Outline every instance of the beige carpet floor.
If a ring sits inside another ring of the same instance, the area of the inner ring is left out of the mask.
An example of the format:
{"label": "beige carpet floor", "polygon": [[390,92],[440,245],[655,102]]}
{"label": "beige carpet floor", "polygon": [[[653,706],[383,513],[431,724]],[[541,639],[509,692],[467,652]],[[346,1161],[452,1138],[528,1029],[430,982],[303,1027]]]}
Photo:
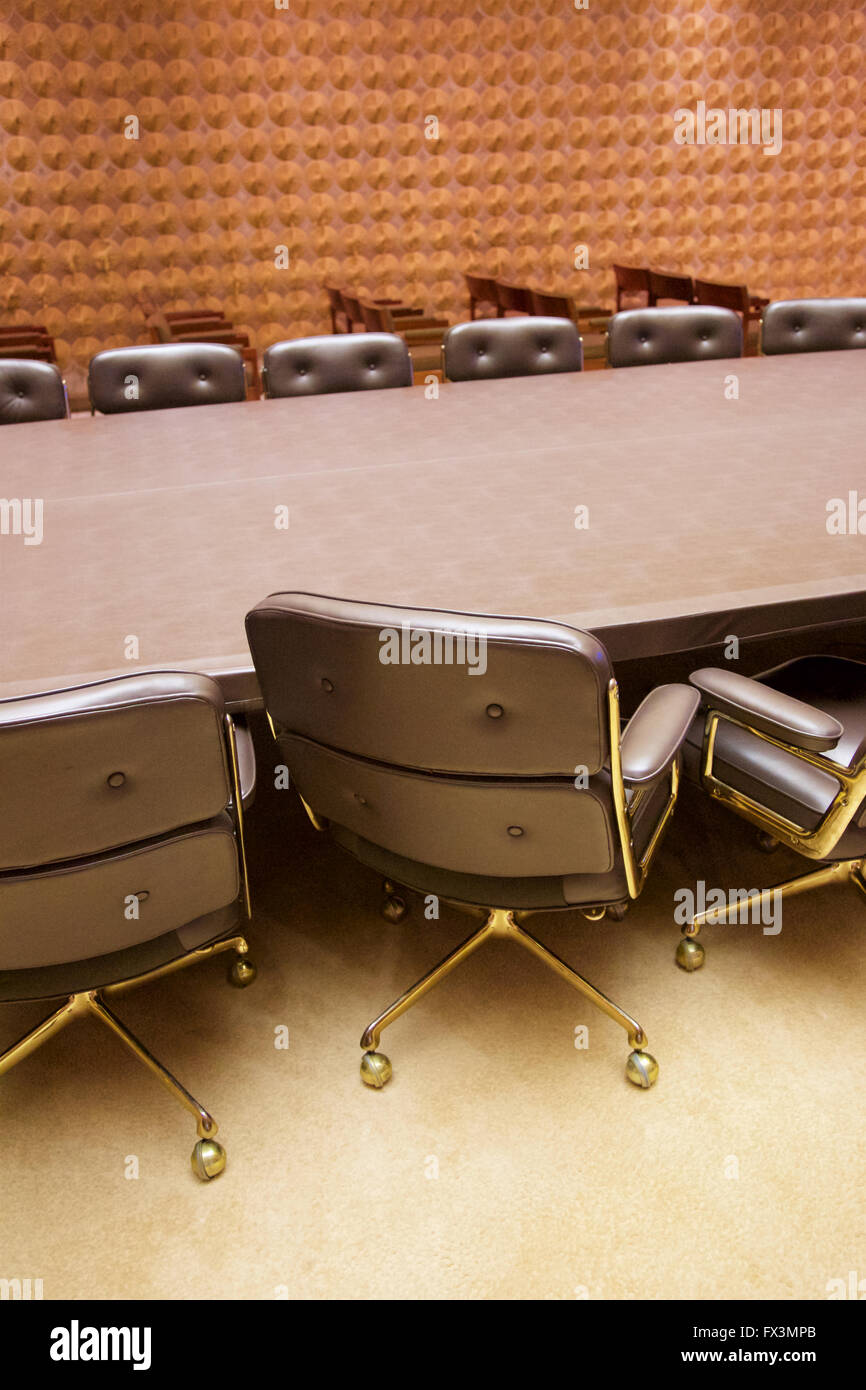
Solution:
{"label": "beige carpet floor", "polygon": [[[228,1153],[228,1169],[215,1183],[200,1185],[188,1169],[195,1126],[137,1062],[94,1022],[78,1023],[0,1082],[0,1278],[41,1278],[47,1298],[631,1299],[826,1298],[828,1280],[866,1275],[863,1058],[866,1053],[866,902],[851,888],[830,888],[789,902],[779,937],[745,925],[707,930],[707,967],[689,977],[674,966],[673,890],[702,878],[711,886],[755,887],[785,877],[799,862],[788,854],[761,855],[749,829],[687,788],[645,893],[623,923],[588,924],[577,912],[532,919],[537,934],[642,1021],[662,1071],[656,1088],[641,1093],[625,1081],[626,1035],[527,955],[502,942],[480,952],[385,1035],[395,1079],[379,1094],[361,1086],[359,1035],[370,1018],[467,933],[468,919],[445,907],[440,922],[427,922],[417,897],[405,924],[392,926],[379,917],[379,881],[308,826],[292,793],[275,793],[265,778],[249,824],[256,910],[250,936],[260,978],[244,993],[224,985],[224,957],[117,1000],[119,1014],[217,1116]],[[0,1045],[9,1042],[45,1010],[15,1005],[0,1012]],[[573,1046],[579,1025],[589,1025],[589,1049]],[[290,1048],[275,1048],[275,1029],[289,1028]]]}

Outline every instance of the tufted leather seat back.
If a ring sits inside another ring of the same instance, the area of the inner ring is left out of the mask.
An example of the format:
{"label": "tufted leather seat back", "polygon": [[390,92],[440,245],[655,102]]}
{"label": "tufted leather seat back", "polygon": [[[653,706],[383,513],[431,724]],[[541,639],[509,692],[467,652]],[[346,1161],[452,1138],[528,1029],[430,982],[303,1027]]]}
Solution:
{"label": "tufted leather seat back", "polygon": [[241,883],[231,804],[232,790],[224,734],[224,702],[218,685],[207,677],[183,673],[159,672],[110,680],[84,687],[0,703],[0,971],[37,969],[106,956],[193,926],[201,940],[226,930],[225,913],[238,899]]}
{"label": "tufted leather seat back", "polygon": [[572,322],[562,318],[534,316],[523,319],[487,319],[456,325],[446,333],[443,342],[445,376],[452,381],[458,381],[580,371],[583,363],[582,345],[578,330]]}
{"label": "tufted leather seat back", "polygon": [[608,359],[612,367],[619,367],[741,357],[743,352],[743,333],[741,318],[731,310],[712,306],[685,306],[626,310],[612,317],[608,327]]}
{"label": "tufted leather seat back", "polygon": [[263,371],[266,395],[270,398],[411,386],[412,382],[411,360],[405,343],[396,335],[385,333],[363,333],[337,336],[326,335],[277,343],[265,351]]}
{"label": "tufted leather seat back", "polygon": [[[272,594],[247,614],[247,632],[266,707],[299,794],[322,816],[388,851],[460,872],[510,876],[609,871],[613,862],[616,833],[608,773],[607,685],[611,674],[606,652],[591,635],[554,622],[405,608],[297,593]],[[579,785],[574,776],[579,767],[586,777]]]}
{"label": "tufted leather seat back", "polygon": [[764,355],[866,348],[866,298],[846,298],[790,300],[770,303],[763,311],[761,348]]}
{"label": "tufted leather seat back", "polygon": [[244,365],[240,352],[225,344],[183,342],[114,349],[97,354],[89,363],[88,384],[92,409],[104,414],[243,401],[247,395]]}
{"label": "tufted leather seat back", "polygon": [[159,835],[218,816],[229,804],[231,793],[223,739],[224,704],[220,688],[208,677],[181,673],[159,672],[115,679],[63,691],[0,702],[0,825],[0,872],[87,856]]}
{"label": "tufted leather seat back", "polygon": [[0,425],[65,418],[68,413],[65,387],[58,367],[48,363],[26,359],[9,358],[0,360]]}

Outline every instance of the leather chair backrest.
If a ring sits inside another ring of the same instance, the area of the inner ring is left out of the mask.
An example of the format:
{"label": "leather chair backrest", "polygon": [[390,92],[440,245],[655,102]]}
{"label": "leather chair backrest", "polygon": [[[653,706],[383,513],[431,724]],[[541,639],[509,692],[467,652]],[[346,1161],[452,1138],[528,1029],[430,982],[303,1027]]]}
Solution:
{"label": "leather chair backrest", "polygon": [[396,335],[384,333],[365,333],[350,335],[326,335],[276,343],[264,353],[263,373],[266,395],[270,398],[411,386],[412,382],[411,360],[405,343]]}
{"label": "leather chair backrest", "polygon": [[866,298],[843,298],[776,301],[766,306],[763,312],[761,350],[766,355],[866,348]]}
{"label": "leather chair backrest", "polygon": [[691,304],[694,300],[694,284],[691,277],[681,276],[648,270],[649,306],[655,306],[659,299],[667,299],[680,300],[687,304]]}
{"label": "leather chair backrest", "polygon": [[619,367],[741,357],[743,350],[743,331],[741,319],[732,310],[710,306],[685,306],[626,310],[613,316],[608,324],[608,359],[612,367]]}
{"label": "leather chair backrest", "polygon": [[[591,635],[553,622],[414,609],[295,593],[270,595],[247,615],[247,634],[266,705],[295,785],[313,810],[388,850],[462,872],[535,875],[610,869],[615,835],[609,786],[603,769],[608,755],[607,688],[611,673],[606,651]],[[575,786],[576,769],[585,774],[586,785]]]}
{"label": "leather chair backrest", "polygon": [[225,752],[223,699],[219,686],[207,677],[184,673],[161,672],[114,679],[68,690],[0,702],[0,873],[84,858],[167,834],[220,816],[231,802],[231,785]]}
{"label": "leather chair backrest", "polygon": [[448,330],[443,341],[445,376],[452,381],[459,381],[581,371],[583,363],[582,344],[577,328],[572,322],[559,318],[534,316],[524,319],[481,319],[457,325]]}
{"label": "leather chair backrest", "polygon": [[750,301],[747,287],[743,285],[728,285],[695,279],[694,284],[695,302],[700,305],[711,305],[730,309],[745,316],[749,314]]}
{"label": "leather chair backrest", "polygon": [[59,369],[50,363],[27,359],[8,358],[0,360],[0,425],[65,418],[68,413],[65,387]]}
{"label": "leather chair backrest", "polygon": [[105,414],[242,401],[246,398],[246,381],[243,359],[238,351],[225,344],[183,342],[114,349],[97,354],[89,363],[88,384],[92,409]]}

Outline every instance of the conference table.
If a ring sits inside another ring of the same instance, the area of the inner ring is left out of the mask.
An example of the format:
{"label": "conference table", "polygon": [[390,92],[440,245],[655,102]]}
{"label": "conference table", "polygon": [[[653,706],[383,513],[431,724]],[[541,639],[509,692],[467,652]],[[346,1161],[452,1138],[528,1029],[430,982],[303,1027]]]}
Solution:
{"label": "conference table", "polygon": [[[26,544],[8,508],[0,546],[0,699],[148,669],[192,669],[218,677],[233,708],[253,707],[260,699],[244,632],[245,611],[270,592],[298,590],[417,606],[552,618],[595,632],[617,661],[687,652],[726,640],[843,632],[866,619],[866,536],[857,531],[858,488],[866,506],[866,351],[704,362],[328,395],[15,425],[0,431],[0,499],[42,501],[42,541]],[[845,508],[845,534],[831,534],[829,508]]]}

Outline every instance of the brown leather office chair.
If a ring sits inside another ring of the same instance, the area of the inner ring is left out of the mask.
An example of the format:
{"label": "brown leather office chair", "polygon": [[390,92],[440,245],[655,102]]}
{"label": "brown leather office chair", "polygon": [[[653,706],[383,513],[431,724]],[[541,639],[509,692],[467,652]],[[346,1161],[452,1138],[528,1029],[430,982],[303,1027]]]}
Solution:
{"label": "brown leather office chair", "polygon": [[680,301],[686,304],[694,304],[694,283],[691,277],[675,275],[648,270],[648,307],[658,306],[660,300],[668,300]]}
{"label": "brown leather office chair", "polygon": [[408,349],[400,337],[386,333],[364,333],[349,335],[324,335],[273,344],[264,354],[263,374],[266,397],[271,398],[411,386],[413,379],[412,365]]}
{"label": "brown leather office chair", "polygon": [[845,298],[774,301],[764,309],[761,333],[761,353],[766,355],[866,348],[866,298]]}
{"label": "brown leather office chair", "polygon": [[69,413],[65,383],[58,368],[50,363],[28,359],[0,359],[0,425],[67,418]]}
{"label": "brown leather office chair", "polygon": [[482,305],[488,312],[481,315],[488,318],[490,309],[495,311],[495,317],[501,317],[504,312],[499,301],[496,282],[491,278],[472,275],[464,273],[464,279],[468,295],[470,320],[474,320],[476,316],[476,310]]}
{"label": "brown leather office chair", "polygon": [[824,884],[851,882],[866,895],[866,664],[838,657],[812,656],[791,660],[752,679],[727,670],[707,668],[692,673],[691,682],[700,691],[702,707],[684,745],[685,770],[718,801],[760,828],[762,848],[772,851],[780,842],[814,863],[811,871],[763,890],[732,894],[726,907],[704,911],[684,925],[676,962],[690,972],[703,966],[706,951],[697,938],[702,925],[728,922],[743,915],[764,920],[765,910],[791,896]]}
{"label": "brown leather office chair", "polygon": [[749,353],[750,337],[749,331],[752,324],[760,325],[762,305],[767,303],[756,296],[751,296],[746,285],[729,285],[695,279],[694,283],[695,303],[701,305],[711,305],[732,310],[740,315],[743,326],[744,355]]}
{"label": "brown leather office chair", "polygon": [[106,414],[244,401],[246,397],[246,376],[240,352],[227,344],[195,341],[112,349],[99,353],[91,359],[88,372],[88,387],[92,413],[96,411]]}
{"label": "brown leather office chair", "polygon": [[738,315],[731,310],[709,306],[687,306],[626,310],[613,316],[607,327],[607,356],[609,365],[614,368],[726,358],[737,358],[743,355],[743,329]]}
{"label": "brown leather office chair", "polygon": [[533,316],[527,318],[476,320],[450,327],[443,340],[443,370],[448,381],[461,381],[582,371],[583,359],[581,337],[575,324],[565,319]]}
{"label": "brown leather office chair", "polygon": [[498,935],[523,945],[627,1031],[631,1048],[626,1074],[636,1085],[649,1087],[658,1074],[641,1026],[528,933],[522,922],[532,913],[573,908],[598,921],[608,909],[617,918],[638,894],[677,797],[679,749],[698,706],[698,692],[677,684],[652,691],[621,733],[618,688],[605,650],[591,635],[554,622],[405,608],[297,593],[273,594],[247,614],[247,633],[273,734],[313,824],[388,881],[457,904],[483,919],[467,940],[364,1029],[361,1074],[366,1084],[381,1088],[392,1074],[389,1060],[378,1050],[381,1032],[483,943]]}
{"label": "brown leather office chair", "polygon": [[623,301],[627,296],[631,302],[637,297],[642,298],[642,305],[636,305],[632,303],[627,307],[640,307],[649,305],[649,271],[642,267],[627,267],[614,264],[612,268],[614,274],[616,287],[616,311],[620,312],[623,308]]}
{"label": "brown leather office chair", "polygon": [[238,924],[250,915],[243,842],[243,808],[254,792],[255,765],[248,733],[227,716],[219,687],[206,676],[157,671],[0,703],[0,1003],[60,999],[53,1013],[0,1055],[0,1076],[74,1020],[92,1015],[104,1023],[195,1117],[199,1137],[192,1155],[193,1169],[202,1180],[216,1176],[226,1164],[214,1119],[114,1015],[106,1001],[121,991],[228,949],[235,951],[230,981],[241,988],[255,977]]}

